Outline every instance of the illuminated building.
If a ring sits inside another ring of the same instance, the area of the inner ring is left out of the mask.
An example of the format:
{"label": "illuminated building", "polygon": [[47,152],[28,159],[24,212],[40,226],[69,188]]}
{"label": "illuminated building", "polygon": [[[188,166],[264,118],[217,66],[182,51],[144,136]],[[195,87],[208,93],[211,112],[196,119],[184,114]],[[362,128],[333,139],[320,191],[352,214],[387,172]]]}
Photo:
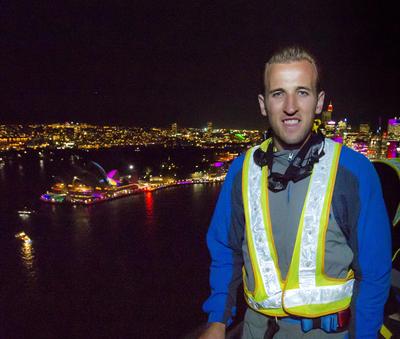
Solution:
{"label": "illuminated building", "polygon": [[391,140],[387,142],[387,152],[386,156],[388,159],[400,157],[400,142],[397,140]]}
{"label": "illuminated building", "polygon": [[347,130],[347,119],[345,118],[344,120],[340,120],[337,125],[336,130],[337,134],[338,134],[343,137],[343,135]]}
{"label": "illuminated building", "polygon": [[368,143],[366,141],[362,140],[357,140],[353,143],[353,147],[352,148],[356,151],[366,156],[367,156],[368,150]]}
{"label": "illuminated building", "polygon": [[0,151],[7,151],[12,149],[17,150],[21,150],[25,149],[27,144],[32,138],[30,131],[25,126],[21,125],[0,125]]}
{"label": "illuminated building", "polygon": [[174,123],[172,123],[171,126],[171,131],[172,135],[176,135],[178,132],[178,127],[176,122]]}
{"label": "illuminated building", "polygon": [[210,141],[211,136],[212,138],[213,130],[213,126],[212,122],[207,122],[207,126],[205,135],[208,140]]}
{"label": "illuminated building", "polygon": [[388,120],[388,126],[387,131],[389,136],[392,137],[396,138],[400,138],[400,118],[398,117],[393,118]]}
{"label": "illuminated building", "polygon": [[336,122],[331,120],[332,121],[326,121],[324,128],[325,130],[325,136],[329,138],[334,136],[335,135],[336,127]]}
{"label": "illuminated building", "polygon": [[335,135],[336,129],[336,122],[332,120],[332,116],[333,108],[332,102],[330,102],[328,106],[326,111],[322,111],[321,116],[321,124],[320,128],[322,133],[327,137],[332,139]]}
{"label": "illuminated building", "polygon": [[332,102],[330,102],[326,111],[323,111],[322,114],[321,119],[323,124],[325,124],[327,122],[332,120],[332,116],[333,108]]}
{"label": "illuminated building", "polygon": [[68,183],[61,181],[56,182],[51,189],[41,196],[41,200],[45,202],[56,203],[63,203],[82,204],[86,205],[96,203],[129,195],[140,192],[139,184],[130,182],[124,178],[119,178],[117,170],[113,170],[106,174],[103,168],[97,163],[90,161],[81,165],[81,171],[78,176],[74,175],[72,182]]}
{"label": "illuminated building", "polygon": [[369,148],[367,153],[367,157],[372,160],[373,159],[381,159],[382,157],[382,136],[378,135],[374,135],[370,140]]}
{"label": "illuminated building", "polygon": [[366,134],[370,133],[370,125],[366,123],[361,123],[359,127],[359,132],[362,133]]}

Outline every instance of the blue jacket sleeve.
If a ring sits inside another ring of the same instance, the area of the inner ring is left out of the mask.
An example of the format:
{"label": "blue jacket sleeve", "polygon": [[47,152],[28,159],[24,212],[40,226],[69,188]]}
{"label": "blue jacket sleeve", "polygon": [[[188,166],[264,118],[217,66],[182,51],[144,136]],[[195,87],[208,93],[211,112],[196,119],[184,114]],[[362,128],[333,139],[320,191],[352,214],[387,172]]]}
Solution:
{"label": "blue jacket sleeve", "polygon": [[232,318],[236,313],[236,296],[237,288],[241,281],[241,273],[242,261],[241,248],[238,240],[235,247],[232,244],[231,238],[233,224],[232,219],[232,212],[237,213],[235,204],[232,201],[234,181],[239,172],[241,172],[244,157],[241,156],[234,160],[229,170],[219,196],[211,221],[207,235],[207,243],[211,258],[210,273],[210,280],[211,294],[203,305],[203,310],[210,315],[208,317],[208,322],[222,322],[228,325],[232,322]]}
{"label": "blue jacket sleeve", "polygon": [[360,212],[357,227],[357,245],[359,272],[356,272],[356,295],[354,295],[355,311],[355,337],[364,339],[371,338],[377,338],[383,319],[384,306],[387,299],[390,287],[391,263],[391,235],[390,224],[383,198],[380,182],[377,174],[371,162],[357,153],[356,159],[353,158],[352,163],[353,170],[357,173],[359,180]]}

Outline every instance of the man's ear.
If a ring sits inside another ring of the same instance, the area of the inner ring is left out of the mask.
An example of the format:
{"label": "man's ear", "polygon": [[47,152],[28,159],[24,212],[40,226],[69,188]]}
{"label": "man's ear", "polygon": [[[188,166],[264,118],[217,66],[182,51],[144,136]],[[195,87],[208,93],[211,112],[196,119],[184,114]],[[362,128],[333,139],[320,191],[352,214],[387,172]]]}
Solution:
{"label": "man's ear", "polygon": [[266,117],[267,115],[267,111],[265,105],[265,100],[263,95],[259,94],[258,96],[258,100],[260,108],[261,114]]}
{"label": "man's ear", "polygon": [[316,110],[316,114],[320,114],[322,112],[325,95],[325,92],[323,91],[321,91],[318,95]]}

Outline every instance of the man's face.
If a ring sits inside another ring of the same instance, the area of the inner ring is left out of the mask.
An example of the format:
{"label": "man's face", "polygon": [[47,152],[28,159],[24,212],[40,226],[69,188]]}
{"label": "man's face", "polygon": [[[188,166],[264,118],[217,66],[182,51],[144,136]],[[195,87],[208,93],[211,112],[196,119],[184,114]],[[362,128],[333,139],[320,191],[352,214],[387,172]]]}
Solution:
{"label": "man's face", "polygon": [[317,94],[316,87],[317,72],[315,66],[308,61],[304,60],[281,64],[275,64],[269,65],[264,77],[266,91],[265,96],[259,95],[259,101],[261,112],[264,116],[267,116],[271,127],[274,133],[274,143],[278,150],[300,148],[312,130],[314,114],[319,114],[322,109],[324,97],[324,91]]}

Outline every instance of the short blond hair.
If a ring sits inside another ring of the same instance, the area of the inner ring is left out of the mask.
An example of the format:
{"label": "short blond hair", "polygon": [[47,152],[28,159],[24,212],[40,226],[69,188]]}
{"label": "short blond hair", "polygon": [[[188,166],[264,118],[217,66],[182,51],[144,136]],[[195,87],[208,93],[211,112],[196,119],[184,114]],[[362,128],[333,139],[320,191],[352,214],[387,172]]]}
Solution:
{"label": "short blond hair", "polygon": [[[315,66],[317,76],[316,83],[316,89],[319,93],[321,89],[320,80],[320,70],[318,66],[317,62],[315,58],[312,54],[302,47],[298,46],[290,46],[279,50],[274,53],[266,63],[264,69],[263,77],[264,78],[269,66],[273,64],[283,63],[287,63],[305,60],[309,62]],[[265,84],[263,79],[264,92],[265,94]]]}

